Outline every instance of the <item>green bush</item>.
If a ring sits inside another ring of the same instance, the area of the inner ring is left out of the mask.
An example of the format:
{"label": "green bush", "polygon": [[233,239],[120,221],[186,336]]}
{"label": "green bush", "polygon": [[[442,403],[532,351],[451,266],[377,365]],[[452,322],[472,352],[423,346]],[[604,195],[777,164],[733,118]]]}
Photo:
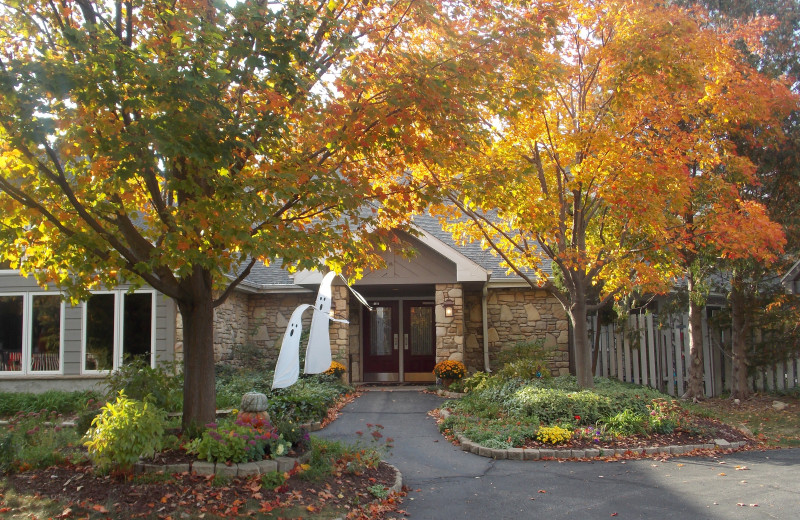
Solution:
{"label": "green bush", "polygon": [[104,472],[114,467],[128,471],[141,456],[152,456],[161,449],[165,427],[166,413],[157,407],[147,398],[142,401],[127,398],[121,390],[116,401],[107,403],[102,409],[100,414],[93,420],[84,442],[90,458],[100,471]]}
{"label": "green bush", "polygon": [[136,358],[127,362],[123,366],[109,374],[105,380],[108,390],[106,401],[112,400],[122,391],[131,399],[141,401],[150,396],[153,404],[159,408],[171,412],[179,412],[182,408],[183,376],[174,363],[160,364],[154,369],[142,359]]}
{"label": "green bush", "polygon": [[40,412],[44,410],[49,412],[53,411],[63,414],[70,414],[78,412],[83,409],[87,401],[91,399],[100,399],[100,395],[93,391],[84,391],[68,392],[51,390],[41,393],[0,392],[0,416],[7,417],[13,416],[18,412]]}
{"label": "green bush", "polygon": [[505,378],[516,378],[525,380],[542,379],[547,379],[551,377],[546,361],[528,358],[525,358],[510,362],[505,365],[498,371],[498,375]]}
{"label": "green bush", "polygon": [[607,431],[615,435],[624,436],[628,436],[646,433],[648,421],[646,416],[630,409],[626,409],[614,415],[603,419],[600,422],[606,426]]}

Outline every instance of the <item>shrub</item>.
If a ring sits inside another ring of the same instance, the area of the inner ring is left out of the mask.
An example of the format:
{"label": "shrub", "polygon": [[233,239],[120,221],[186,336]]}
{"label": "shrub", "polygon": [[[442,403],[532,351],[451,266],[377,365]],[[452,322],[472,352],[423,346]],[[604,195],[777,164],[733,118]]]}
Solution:
{"label": "shrub", "polygon": [[679,424],[683,412],[679,405],[673,401],[662,399],[654,399],[648,407],[650,411],[647,417],[648,421],[648,429],[656,433],[665,434],[672,433]]}
{"label": "shrub", "polygon": [[601,421],[610,433],[621,436],[627,436],[646,433],[647,417],[630,409],[626,409],[614,415],[603,419]]}
{"label": "shrub", "polygon": [[510,362],[505,365],[498,371],[498,375],[505,378],[515,378],[527,380],[546,378],[545,379],[552,377],[545,361],[534,359],[526,358]]}
{"label": "shrub", "polygon": [[276,470],[271,472],[265,473],[261,478],[261,482],[262,486],[266,489],[273,489],[277,488],[281,486],[286,482],[287,478],[286,473],[282,472]]}
{"label": "shrub", "polygon": [[112,372],[106,377],[105,382],[108,388],[107,400],[111,400],[123,390],[130,399],[144,401],[146,397],[151,396],[151,402],[160,409],[172,412],[176,412],[182,409],[183,374],[176,370],[176,364],[160,364],[155,369],[139,357],[128,361],[117,370]]}
{"label": "shrub", "polygon": [[436,364],[433,370],[433,374],[440,379],[462,379],[466,374],[466,368],[462,362],[451,360],[445,360]]}
{"label": "shrub", "polygon": [[92,421],[91,427],[87,433],[84,444],[88,450],[89,457],[102,473],[115,466],[122,470],[129,470],[141,456],[152,456],[161,449],[166,417],[165,412],[157,407],[148,399],[141,401],[128,398],[122,390],[115,401],[107,403],[102,409],[100,414]]}

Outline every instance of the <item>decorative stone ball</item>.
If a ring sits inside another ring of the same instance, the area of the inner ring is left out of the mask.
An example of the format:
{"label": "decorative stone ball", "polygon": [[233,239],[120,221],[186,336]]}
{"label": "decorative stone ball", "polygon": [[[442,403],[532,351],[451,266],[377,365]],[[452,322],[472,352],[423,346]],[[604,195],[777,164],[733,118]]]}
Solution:
{"label": "decorative stone ball", "polygon": [[241,402],[240,411],[245,412],[262,412],[268,410],[268,404],[266,394],[255,392],[250,392],[243,395]]}

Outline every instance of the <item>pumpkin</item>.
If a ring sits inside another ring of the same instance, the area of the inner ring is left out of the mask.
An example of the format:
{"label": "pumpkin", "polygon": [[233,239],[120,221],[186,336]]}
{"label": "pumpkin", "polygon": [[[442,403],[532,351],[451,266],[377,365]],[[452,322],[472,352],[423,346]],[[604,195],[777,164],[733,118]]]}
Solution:
{"label": "pumpkin", "polygon": [[240,410],[243,412],[265,412],[268,408],[268,404],[266,394],[255,392],[250,392],[243,395],[241,402]]}

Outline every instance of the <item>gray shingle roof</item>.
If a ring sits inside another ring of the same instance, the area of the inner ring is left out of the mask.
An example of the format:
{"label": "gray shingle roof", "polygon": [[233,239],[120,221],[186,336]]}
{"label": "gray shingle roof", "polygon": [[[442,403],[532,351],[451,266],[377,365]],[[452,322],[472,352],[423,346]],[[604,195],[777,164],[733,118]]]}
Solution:
{"label": "gray shingle roof", "polygon": [[[506,269],[500,266],[500,258],[494,255],[488,250],[483,249],[478,241],[462,245],[457,244],[450,233],[441,228],[439,218],[426,214],[420,214],[413,217],[414,224],[451,248],[492,273],[492,280],[518,280],[518,276],[506,274]],[[267,266],[258,261],[242,285],[253,288],[296,289],[301,288],[294,283],[293,277],[286,269],[282,268],[279,259]],[[544,271],[550,274],[551,270],[550,261],[543,262]]]}

